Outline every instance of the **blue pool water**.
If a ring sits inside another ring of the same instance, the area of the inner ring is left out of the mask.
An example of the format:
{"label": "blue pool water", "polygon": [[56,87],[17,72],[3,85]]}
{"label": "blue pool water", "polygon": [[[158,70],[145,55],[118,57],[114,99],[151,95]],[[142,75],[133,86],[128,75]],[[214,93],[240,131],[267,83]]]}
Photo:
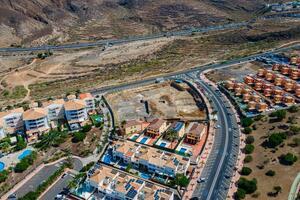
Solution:
{"label": "blue pool water", "polygon": [[138,135],[134,135],[131,139],[135,141],[138,137]]}
{"label": "blue pool water", "polygon": [[165,141],[164,143],[163,141],[160,145],[161,147],[165,147],[166,145]]}
{"label": "blue pool water", "polygon": [[2,162],[0,162],[0,172],[4,170],[5,166],[6,165]]}
{"label": "blue pool water", "polygon": [[182,147],[179,152],[181,153],[185,153],[187,149]]}
{"label": "blue pool water", "polygon": [[145,173],[141,173],[139,174],[141,178],[148,179],[152,178],[151,177],[151,175]]}
{"label": "blue pool water", "polygon": [[101,116],[97,116],[95,119],[96,122],[102,122],[102,117]]}
{"label": "blue pool water", "polygon": [[18,157],[19,160],[21,160],[27,156],[29,156],[31,154],[32,150],[26,150],[22,152]]}
{"label": "blue pool water", "polygon": [[108,164],[112,163],[112,156],[108,154],[105,154],[102,160],[104,163]]}
{"label": "blue pool water", "polygon": [[149,138],[145,137],[140,141],[140,143],[145,144],[145,143],[148,139]]}

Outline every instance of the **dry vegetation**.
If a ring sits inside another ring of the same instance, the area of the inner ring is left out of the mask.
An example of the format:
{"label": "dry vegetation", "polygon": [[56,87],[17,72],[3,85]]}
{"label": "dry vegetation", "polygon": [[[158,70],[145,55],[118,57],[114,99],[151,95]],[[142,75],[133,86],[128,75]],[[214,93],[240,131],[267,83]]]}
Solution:
{"label": "dry vegetation", "polygon": [[[282,125],[286,125],[290,126],[293,125],[300,126],[300,110],[296,113],[288,113],[286,118],[282,122],[278,122],[270,123],[267,119],[258,121],[254,124],[257,128],[257,130],[254,130],[250,135],[254,136],[255,140],[253,144],[256,147],[252,155],[254,160],[249,163],[245,164],[245,166],[251,168],[253,171],[249,176],[245,177],[249,179],[256,178],[257,180],[257,191],[252,195],[247,195],[245,199],[274,199],[278,200],[287,199],[291,186],[300,168],[300,161],[299,163],[300,152],[299,143],[298,146],[294,146],[294,141],[297,137],[299,141],[300,139],[299,133],[295,135],[288,136],[286,140],[280,145],[275,148],[268,148],[263,145],[265,140],[273,133],[284,132],[287,134],[287,130],[282,130]],[[279,157],[283,154],[287,154],[288,153],[292,153],[298,157],[298,161],[291,166],[280,164],[278,157]],[[274,186],[279,186],[283,189],[281,193],[280,191],[276,197],[272,197],[268,196],[268,192],[274,192]],[[275,171],[275,176],[268,176],[264,174],[269,170]],[[292,125],[288,119],[293,116],[293,123]]]}

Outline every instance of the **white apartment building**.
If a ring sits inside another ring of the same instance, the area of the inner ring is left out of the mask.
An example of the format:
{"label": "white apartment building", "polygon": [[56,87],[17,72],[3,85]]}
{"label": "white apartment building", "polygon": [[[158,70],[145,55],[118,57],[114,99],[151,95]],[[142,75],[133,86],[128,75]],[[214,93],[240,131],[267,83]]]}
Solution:
{"label": "white apartment building", "polygon": [[19,108],[17,109],[11,110],[3,112],[0,112],[0,138],[6,137],[9,134],[22,133],[24,132],[23,127],[24,126],[23,121],[23,116],[24,110],[23,108]]}
{"label": "white apartment building", "polygon": [[83,101],[84,101],[86,108],[88,113],[93,112],[95,109],[95,101],[93,96],[89,93],[81,93],[83,94],[79,94],[79,99]]}
{"label": "white apartment building", "polygon": [[96,199],[115,200],[115,199],[122,200],[145,200],[149,199],[162,200],[174,200],[174,192],[167,188],[162,187],[140,179],[115,169],[110,168],[105,166],[100,166],[100,168],[96,170],[94,174],[93,174],[88,178],[88,182],[92,187],[96,189],[96,193],[93,194]]}
{"label": "white apartment building", "polygon": [[59,120],[64,119],[64,105],[65,101],[62,99],[56,99],[58,100],[48,101],[43,103],[43,108],[46,110],[48,119],[50,121],[55,121]]}
{"label": "white apartment building", "polygon": [[129,141],[117,141],[113,146],[113,155],[114,159],[123,161],[125,164],[131,163],[136,167],[141,168],[150,172],[171,177],[175,177],[177,173],[185,174],[185,176],[190,163],[190,159],[176,154],[156,149],[152,147],[145,146]]}
{"label": "white apartment building", "polygon": [[67,120],[71,130],[76,130],[80,129],[81,126],[85,124],[88,119],[88,114],[85,103],[84,101],[75,99],[77,100],[72,100],[65,102],[64,106],[65,112],[65,116]]}
{"label": "white apartment building", "polygon": [[40,135],[50,130],[50,128],[47,116],[47,111],[43,108],[33,108],[24,112],[23,118],[25,125],[26,133],[28,142],[36,141]]}

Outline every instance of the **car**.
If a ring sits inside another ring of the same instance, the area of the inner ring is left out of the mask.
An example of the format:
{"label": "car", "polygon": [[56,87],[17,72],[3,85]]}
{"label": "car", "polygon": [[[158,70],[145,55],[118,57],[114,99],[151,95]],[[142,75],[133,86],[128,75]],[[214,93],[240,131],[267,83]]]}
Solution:
{"label": "car", "polygon": [[222,127],[220,125],[216,125],[215,128],[218,129]]}
{"label": "car", "polygon": [[206,179],[204,178],[199,178],[197,181],[198,183],[205,182]]}
{"label": "car", "polygon": [[64,178],[67,174],[68,173],[64,173],[61,178]]}

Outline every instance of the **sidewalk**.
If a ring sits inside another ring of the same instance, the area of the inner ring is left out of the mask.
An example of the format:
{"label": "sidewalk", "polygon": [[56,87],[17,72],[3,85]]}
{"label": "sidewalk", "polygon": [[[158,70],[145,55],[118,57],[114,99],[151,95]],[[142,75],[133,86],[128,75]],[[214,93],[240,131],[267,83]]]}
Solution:
{"label": "sidewalk", "polygon": [[[215,129],[213,128],[214,126],[214,122],[212,121],[210,121],[209,131],[206,136],[207,138],[207,140],[205,144],[204,150],[200,155],[199,160],[198,158],[198,163],[191,177],[190,182],[183,195],[182,199],[184,200],[188,200],[192,197],[193,193],[196,188],[197,184],[198,184],[197,181],[200,177],[203,170],[208,157],[210,155],[214,141]],[[207,105],[208,111],[209,116],[213,111],[210,103],[206,96],[200,91],[199,91],[201,94],[205,103]],[[193,84],[197,89],[197,86],[192,83],[190,84]]]}
{"label": "sidewalk", "polygon": [[[240,138],[239,151],[236,166],[235,165],[236,170],[234,175],[231,180],[229,189],[226,200],[227,199],[233,199],[234,194],[237,190],[237,188],[236,184],[240,177],[239,170],[240,172],[243,166],[245,155],[242,151],[242,150],[245,146],[245,135],[241,133],[241,128],[239,125],[239,134]],[[217,85],[213,82],[212,82],[205,77],[204,74],[212,70],[208,70],[206,71],[205,71],[200,75],[202,79],[211,84],[215,87],[217,87]],[[235,117],[238,123],[240,121],[238,113],[237,113],[235,108],[232,104],[230,100],[228,100],[228,102],[230,105],[232,110],[233,110]],[[227,98],[223,93],[222,95],[227,99]]]}

